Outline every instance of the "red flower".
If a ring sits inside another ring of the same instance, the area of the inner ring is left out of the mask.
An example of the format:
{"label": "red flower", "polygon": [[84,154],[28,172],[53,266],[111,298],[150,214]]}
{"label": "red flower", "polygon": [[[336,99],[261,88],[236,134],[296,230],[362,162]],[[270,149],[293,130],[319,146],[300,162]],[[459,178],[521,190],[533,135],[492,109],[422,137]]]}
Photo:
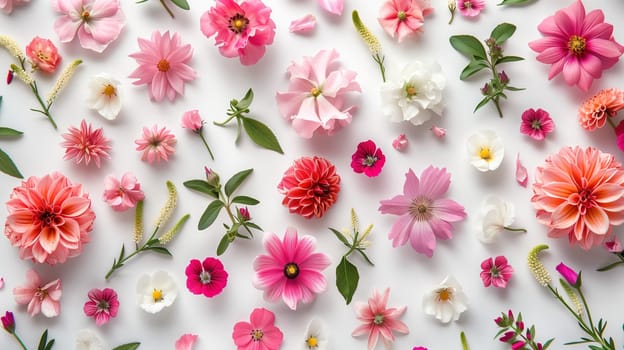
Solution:
{"label": "red flower", "polygon": [[196,259],[192,259],[186,268],[185,273],[187,277],[186,285],[188,290],[192,293],[197,295],[202,294],[205,296],[210,298],[220,294],[227,284],[228,273],[224,269],[223,265],[219,259],[208,257],[201,262]]}
{"label": "red flower", "polygon": [[351,168],[357,173],[363,173],[369,177],[374,177],[379,175],[385,163],[385,156],[372,140],[366,141],[358,144],[356,152],[352,156]]}

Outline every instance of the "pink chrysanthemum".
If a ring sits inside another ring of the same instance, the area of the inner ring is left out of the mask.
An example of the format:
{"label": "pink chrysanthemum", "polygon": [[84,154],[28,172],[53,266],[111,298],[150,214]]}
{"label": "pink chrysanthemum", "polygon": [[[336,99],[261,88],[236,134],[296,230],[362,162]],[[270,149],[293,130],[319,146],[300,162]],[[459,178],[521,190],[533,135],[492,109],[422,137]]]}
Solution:
{"label": "pink chrysanthemum", "polygon": [[400,215],[398,219],[392,226],[389,237],[393,242],[393,247],[402,246],[409,240],[414,250],[431,258],[436,246],[436,237],[442,239],[452,239],[452,223],[462,220],[467,216],[463,206],[452,200],[441,197],[447,192],[450,185],[450,174],[446,170],[430,166],[421,173],[420,181],[411,168],[407,173],[402,195],[398,195],[388,200],[381,200],[379,210],[382,214]]}
{"label": "pink chrysanthemum", "polygon": [[103,325],[109,322],[110,318],[116,317],[119,307],[118,295],[112,288],[106,288],[102,290],[98,289],[91,289],[88,294],[89,301],[84,304],[83,310],[86,316],[94,318],[97,326]]}
{"label": "pink chrysanthemum", "polygon": [[115,176],[110,175],[105,178],[104,186],[105,188],[103,195],[104,201],[116,211],[123,211],[135,207],[138,201],[143,200],[145,196],[135,176],[131,172],[126,172],[119,181]]}
{"label": "pink chrysanthemum", "polygon": [[275,314],[269,310],[262,308],[255,308],[250,315],[250,322],[241,321],[236,323],[233,328],[232,338],[238,350],[278,350],[282,344],[283,338],[283,334],[279,328],[274,325],[275,321]]}
{"label": "pink chrysanthemum", "polygon": [[525,110],[521,116],[522,120],[520,128],[520,132],[536,140],[543,140],[546,136],[548,134],[554,131],[555,125],[548,112],[539,108],[536,110],[530,108]]}
{"label": "pink chrysanthemum", "polygon": [[508,262],[505,256],[498,256],[494,259],[490,258],[485,259],[481,264],[481,270],[480,276],[485,287],[489,287],[491,285],[498,288],[506,288],[509,281],[513,274],[514,270]]}
{"label": "pink chrysanthemum", "polygon": [[356,152],[352,156],[351,168],[357,173],[363,173],[369,177],[374,177],[379,175],[385,163],[385,156],[372,140],[368,140],[358,144]]}
{"label": "pink chrysanthemum", "polygon": [[76,164],[84,163],[86,167],[92,160],[98,168],[101,166],[101,159],[111,159],[108,152],[111,148],[109,139],[105,138],[103,134],[103,128],[99,128],[95,129],[83,119],[79,129],[75,127],[70,127],[67,133],[61,135],[65,141],[60,144],[66,149],[64,157],[65,160],[75,159]]}
{"label": "pink chrysanthemum", "polygon": [[220,294],[227,284],[228,274],[225,270],[221,261],[215,258],[207,257],[201,262],[197,259],[192,259],[184,271],[187,277],[186,284],[188,290],[195,295],[203,294],[205,296],[210,298]]}
{"label": "pink chrysanthemum", "polygon": [[290,309],[295,310],[299,302],[308,303],[315,299],[315,295],[326,290],[327,286],[327,281],[322,271],[330,265],[330,261],[327,255],[314,252],[316,239],[310,236],[299,236],[295,228],[288,228],[282,240],[272,233],[265,234],[264,245],[267,254],[258,255],[253,263],[255,273],[254,284],[256,288],[264,290],[264,299],[273,302],[281,298]]}
{"label": "pink chrysanthemum", "polygon": [[549,228],[548,235],[555,238],[567,236],[571,245],[578,244],[583,250],[599,245],[611,235],[612,227],[624,223],[624,170],[611,154],[604,153],[592,147],[584,149],[577,147],[564,147],[557,153],[548,157],[544,165],[537,167],[531,201],[535,209],[538,221]]}
{"label": "pink chrysanthemum", "polygon": [[159,164],[161,160],[168,161],[170,156],[174,154],[176,142],[175,135],[170,130],[165,127],[160,128],[156,125],[153,125],[151,129],[143,126],[143,131],[142,138],[135,140],[136,148],[137,151],[143,151],[141,158],[142,161],[146,161],[151,164],[155,161]]}
{"label": "pink chrysanthemum", "polygon": [[172,102],[179,95],[184,95],[184,85],[186,81],[193,81],[196,77],[196,73],[187,63],[192,57],[193,51],[190,44],[182,44],[179,34],[176,33],[172,35],[167,31],[163,34],[157,31],[153,32],[150,40],[138,38],[139,47],[141,51],[128,55],[137,61],[139,67],[130,74],[129,78],[139,79],[132,84],[137,85],[148,84],[151,100],[160,101],[166,96]]}
{"label": "pink chrysanthemum", "polygon": [[58,316],[61,311],[60,301],[62,294],[62,287],[60,278],[44,284],[41,282],[41,278],[35,270],[31,269],[26,274],[27,279],[24,285],[13,288],[13,293],[16,303],[20,305],[28,304],[27,311],[31,317],[36,315],[41,312],[44,316],[49,318]]}
{"label": "pink chrysanthemum", "polygon": [[456,0],[457,8],[462,15],[468,17],[474,17],[479,15],[481,11],[485,8],[485,0]]}
{"label": "pink chrysanthemum", "polygon": [[607,69],[613,66],[624,52],[624,47],[615,41],[613,37],[613,26],[604,22],[604,14],[602,10],[594,10],[586,14],[582,1],[577,0],[565,9],[559,10],[553,15],[548,17],[539,24],[538,29],[544,37],[529,43],[529,47],[538,53],[537,60],[543,63],[550,64],[549,80],[562,73],[565,81],[570,86],[575,85],[584,91],[588,91],[594,79],[600,78],[603,70]]}
{"label": "pink chrysanthemum", "polygon": [[18,187],[14,188],[6,204],[8,212],[5,225],[5,234],[13,246],[19,247],[21,259],[31,259],[35,262],[53,264],[65,262],[68,257],[78,256],[82,251],[83,245],[89,242],[89,233],[93,228],[93,223],[96,217],[91,207],[91,201],[88,194],[83,192],[81,184],[72,184],[69,179],[60,173],[54,172],[40,178],[33,176],[29,178]]}
{"label": "pink chrysanthemum", "polygon": [[364,323],[359,326],[352,332],[352,336],[358,336],[368,333],[368,350],[373,350],[377,343],[380,336],[381,336],[386,349],[390,349],[394,339],[393,331],[405,334],[409,334],[409,330],[406,324],[399,320],[406,310],[406,306],[395,308],[388,308],[387,305],[390,289],[386,288],[382,296],[377,290],[373,290],[373,296],[368,299],[368,303],[357,302],[356,306],[357,318]]}
{"label": "pink chrysanthemum", "polygon": [[378,20],[383,29],[393,38],[396,37],[399,43],[408,37],[422,31],[422,27],[424,24],[424,17],[432,14],[434,10],[430,5],[429,0],[386,0],[381,7]]}
{"label": "pink chrysanthemum", "polygon": [[602,128],[606,123],[608,118],[615,117],[618,111],[624,108],[624,91],[618,89],[613,88],[602,90],[595,95],[584,102],[579,109],[578,114],[578,119],[581,126],[588,131],[592,131],[598,128]]}

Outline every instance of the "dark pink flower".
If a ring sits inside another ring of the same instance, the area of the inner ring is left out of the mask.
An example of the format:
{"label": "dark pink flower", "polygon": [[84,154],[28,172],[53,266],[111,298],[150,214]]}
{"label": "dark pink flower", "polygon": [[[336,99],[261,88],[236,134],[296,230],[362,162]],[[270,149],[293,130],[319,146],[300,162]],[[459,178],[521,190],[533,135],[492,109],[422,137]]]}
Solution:
{"label": "dark pink flower", "polygon": [[102,290],[98,289],[91,289],[88,294],[89,300],[84,305],[83,310],[86,316],[95,318],[97,327],[106,324],[112,317],[116,317],[119,307],[118,295],[112,288],[106,288]]}
{"label": "dark pink flower", "polygon": [[278,350],[282,344],[283,338],[283,334],[279,328],[274,325],[275,319],[274,313],[264,308],[255,308],[250,316],[250,322],[246,322],[242,321],[235,324],[233,329],[232,336],[234,343],[238,350]]}
{"label": "dark pink flower", "polygon": [[26,48],[26,54],[34,66],[42,71],[49,73],[54,73],[61,61],[61,57],[58,53],[58,51],[54,44],[48,39],[44,39],[36,36],[28,45]]}
{"label": "dark pink flower", "polygon": [[485,287],[489,287],[491,285],[498,288],[506,288],[509,280],[512,276],[514,271],[512,267],[508,263],[506,257],[502,256],[498,256],[494,259],[490,258],[484,260],[481,264],[482,271],[480,276]]}
{"label": "dark pink flower", "polygon": [[12,312],[8,311],[6,311],[4,316],[0,317],[0,320],[4,329],[10,334],[14,334],[16,326],[14,316]]}
{"label": "dark pink flower", "polygon": [[521,133],[530,137],[536,140],[542,140],[555,129],[555,125],[552,119],[549,115],[549,113],[541,109],[534,110],[532,107],[523,112],[522,117],[522,122],[520,128]]}
{"label": "dark pink flower", "polygon": [[356,152],[352,156],[351,168],[357,173],[363,173],[369,177],[374,177],[379,175],[385,163],[385,157],[383,153],[371,139],[358,144]]}
{"label": "dark pink flower", "polygon": [[203,294],[205,296],[210,298],[220,294],[227,284],[228,274],[225,270],[223,265],[219,259],[208,257],[201,262],[197,259],[192,259],[186,268],[185,273],[187,277],[186,284],[188,290],[195,295]]}
{"label": "dark pink flower", "polygon": [[78,164],[84,163],[86,167],[93,160],[98,169],[101,164],[101,159],[111,159],[108,152],[111,148],[110,144],[110,140],[104,137],[102,128],[94,128],[83,119],[80,124],[80,128],[70,127],[67,133],[63,134],[64,141],[60,144],[65,148],[64,160],[75,159],[75,163]]}
{"label": "dark pink flower", "polygon": [[570,285],[575,286],[577,285],[577,282],[580,286],[579,274],[571,268],[563,263],[562,262],[556,266],[556,270],[561,274]]}

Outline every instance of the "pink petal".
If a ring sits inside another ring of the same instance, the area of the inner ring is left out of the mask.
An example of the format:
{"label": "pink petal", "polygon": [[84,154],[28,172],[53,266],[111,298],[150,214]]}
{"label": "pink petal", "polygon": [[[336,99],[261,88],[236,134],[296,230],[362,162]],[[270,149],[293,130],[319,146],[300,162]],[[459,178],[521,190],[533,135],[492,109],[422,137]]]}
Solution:
{"label": "pink petal", "polygon": [[193,346],[196,341],[198,336],[194,334],[183,334],[175,343],[175,350],[190,350],[194,347]]}
{"label": "pink petal", "polygon": [[328,12],[339,16],[342,15],[344,4],[343,0],[317,0],[319,4],[324,10]]}
{"label": "pink petal", "polygon": [[309,14],[294,20],[290,23],[289,30],[292,33],[306,33],[314,29],[316,25],[316,19],[313,15]]}
{"label": "pink petal", "polygon": [[428,222],[424,221],[414,221],[410,235],[410,243],[413,249],[420,253],[421,253],[431,258],[435,249],[436,245],[436,239],[432,228]]}
{"label": "pink petal", "polygon": [[64,43],[72,41],[77,33],[79,28],[83,23],[79,21],[72,21],[69,16],[64,15],[57,19],[54,24],[54,29],[58,36],[60,41]]}
{"label": "pink petal", "polygon": [[528,175],[526,167],[524,167],[520,160],[519,156],[519,152],[517,155],[516,166],[516,173],[515,171],[516,180],[521,186],[526,187],[528,182]]}

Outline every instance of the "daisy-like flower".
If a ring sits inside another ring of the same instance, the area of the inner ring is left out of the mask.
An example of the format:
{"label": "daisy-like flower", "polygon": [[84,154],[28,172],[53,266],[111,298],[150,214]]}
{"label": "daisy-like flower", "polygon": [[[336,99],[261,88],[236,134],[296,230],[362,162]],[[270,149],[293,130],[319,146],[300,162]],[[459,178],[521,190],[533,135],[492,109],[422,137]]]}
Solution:
{"label": "daisy-like flower", "polygon": [[450,174],[446,170],[429,166],[421,174],[420,181],[411,168],[405,175],[406,179],[403,188],[404,193],[387,200],[380,201],[379,211],[383,214],[400,215],[393,225],[389,234],[393,247],[402,246],[409,240],[413,249],[429,257],[433,255],[436,244],[436,237],[442,239],[452,239],[452,223],[462,220],[467,216],[463,206],[452,200],[443,197],[450,185]]}
{"label": "daisy-like flower", "polygon": [[135,176],[131,172],[126,172],[119,181],[114,175],[110,175],[105,178],[104,186],[105,188],[103,195],[104,201],[116,211],[123,211],[135,207],[139,200],[143,200],[145,196],[143,191],[141,190],[140,185]]}
{"label": "daisy-like flower", "polygon": [[508,262],[505,256],[498,256],[495,258],[486,258],[481,264],[481,270],[480,276],[485,287],[489,287],[491,285],[498,288],[506,288],[509,281],[513,274],[514,270]]}
{"label": "daisy-like flower", "polygon": [[385,156],[372,140],[367,140],[358,144],[356,152],[352,156],[351,166],[354,172],[359,173],[363,173],[369,177],[374,177],[379,175],[385,163]]}
{"label": "daisy-like flower", "polygon": [[386,81],[381,87],[382,109],[383,114],[394,122],[408,121],[414,125],[420,125],[431,119],[432,115],[441,115],[444,107],[442,94],[445,86],[446,80],[438,63],[432,63],[428,64],[418,61],[414,61],[403,68],[399,75],[399,79]]}
{"label": "daisy-like flower", "polygon": [[487,244],[494,242],[498,235],[505,230],[521,232],[526,232],[525,229],[511,227],[515,219],[515,208],[513,203],[505,201],[498,197],[494,196],[487,196],[482,204],[480,212],[477,219],[476,236],[482,243]]}
{"label": "daisy-like flower", "polygon": [[49,318],[59,316],[61,309],[60,301],[62,294],[61,279],[56,279],[47,283],[42,283],[39,275],[35,270],[31,269],[26,274],[27,279],[25,284],[14,288],[13,293],[16,303],[20,305],[28,304],[27,311],[31,317],[36,315],[41,312],[44,316]]}
{"label": "daisy-like flower", "polygon": [[434,10],[430,5],[429,0],[386,0],[381,7],[378,20],[383,29],[393,38],[396,37],[399,43],[418,32],[422,32],[422,27],[424,24],[424,17],[432,14]]}
{"label": "daisy-like flower", "polygon": [[300,349],[303,350],[328,350],[328,343],[327,330],[323,322],[318,319],[312,319],[308,325],[304,336],[304,340]]}
{"label": "daisy-like flower", "polygon": [[553,15],[546,18],[538,25],[538,29],[544,37],[529,43],[529,47],[538,53],[537,60],[543,63],[550,64],[549,80],[562,73],[565,81],[570,86],[575,85],[583,91],[588,91],[594,79],[600,79],[603,71],[613,66],[624,52],[624,47],[615,41],[613,37],[613,25],[604,22],[604,12],[599,9],[586,13],[582,0],[576,0],[566,8],[558,11]]}
{"label": "daisy-like flower", "polygon": [[308,303],[314,300],[316,294],[323,292],[327,289],[327,281],[322,271],[330,265],[330,260],[328,256],[322,253],[314,252],[316,241],[314,237],[305,235],[300,237],[295,228],[288,228],[281,241],[274,233],[265,233],[264,246],[267,254],[263,254],[256,257],[253,263],[254,269],[256,273],[253,283],[256,288],[264,290],[264,299],[273,302],[281,298],[290,309],[295,310],[299,302]]}
{"label": "daisy-like flower", "polygon": [[119,303],[117,294],[112,288],[106,288],[102,290],[98,289],[91,289],[88,294],[89,301],[84,304],[83,310],[86,316],[94,318],[98,327],[109,322],[110,318],[116,317],[119,307]]}
{"label": "daisy-like flower", "polygon": [[210,298],[220,294],[227,284],[228,274],[225,270],[220,260],[211,257],[207,257],[201,262],[197,259],[192,259],[186,268],[185,273],[187,277],[186,284],[188,290],[195,295],[203,294],[205,296]]}
{"label": "daisy-like flower", "polygon": [[275,321],[275,314],[269,310],[262,308],[255,308],[250,315],[250,322],[241,321],[236,323],[233,328],[232,338],[238,350],[278,350],[282,344],[283,338],[283,334],[279,328],[274,325]]}
{"label": "daisy-like flower", "polygon": [[618,89],[613,88],[602,90],[595,95],[584,102],[579,109],[578,114],[578,119],[581,126],[588,131],[592,131],[598,128],[602,128],[606,123],[609,118],[615,117],[618,111],[624,108],[624,91]]}
{"label": "daisy-like flower", "polygon": [[136,287],[137,299],[140,307],[147,312],[154,314],[161,311],[165,307],[171,306],[177,297],[178,291],[176,284],[172,276],[165,271],[159,270],[152,274],[143,274],[139,279]]}
{"label": "daisy-like flower", "polygon": [[482,172],[491,171],[496,170],[500,165],[504,157],[504,147],[502,139],[492,130],[482,130],[475,133],[468,138],[466,143],[467,149],[470,159],[470,163],[477,169]]}
{"label": "daisy-like flower", "polygon": [[100,335],[94,331],[89,329],[80,330],[76,338],[76,345],[75,350],[102,350],[108,348],[106,343]]}
{"label": "daisy-like flower", "polygon": [[29,0],[0,0],[0,9],[1,9],[7,14],[11,14],[11,13],[16,5],[18,6],[24,3],[27,3],[31,1]]}
{"label": "daisy-like flower", "polygon": [[121,83],[110,75],[106,73],[102,73],[93,77],[89,82],[88,89],[87,103],[89,108],[98,112],[99,115],[108,120],[115,120],[119,113],[122,107],[119,87]]}
{"label": "daisy-like flower", "polygon": [[520,128],[520,132],[536,140],[542,140],[555,129],[555,125],[548,112],[539,108],[536,110],[529,108],[523,112],[522,117],[521,115],[522,120]]}
{"label": "daisy-like flower", "polygon": [[192,350],[195,343],[198,337],[198,335],[192,334],[183,334],[175,343],[175,350]]}
{"label": "daisy-like flower", "polygon": [[85,167],[93,160],[98,169],[101,165],[101,159],[111,159],[108,152],[111,148],[109,139],[105,138],[103,134],[103,128],[99,128],[95,129],[83,119],[79,129],[75,127],[70,127],[67,133],[62,135],[65,141],[60,144],[66,149],[64,159],[69,160],[74,159],[76,164],[78,165],[84,162]]}
{"label": "daisy-like flower", "polygon": [[151,99],[159,102],[166,96],[170,101],[174,101],[178,94],[183,96],[185,82],[194,80],[196,77],[196,73],[187,63],[192,57],[193,52],[190,44],[182,44],[179,34],[175,33],[172,36],[168,30],[163,34],[157,31],[152,33],[151,40],[140,38],[138,40],[140,51],[129,55],[137,61],[139,67],[130,74],[129,78],[139,79],[132,84],[137,85],[148,84]]}
{"label": "daisy-like flower", "polygon": [[398,332],[404,334],[408,334],[409,330],[406,324],[399,320],[406,310],[406,306],[395,308],[391,308],[387,307],[389,297],[390,289],[386,288],[382,295],[374,288],[372,297],[368,299],[368,303],[357,302],[356,307],[357,318],[364,324],[357,327],[352,333],[354,337],[359,335],[368,334],[368,350],[373,350],[377,344],[380,335],[386,349],[390,348],[395,339],[393,332]]}
{"label": "daisy-like flower", "polygon": [[457,4],[457,8],[462,15],[468,17],[474,17],[479,15],[481,11],[485,8],[485,0],[456,0]]}
{"label": "daisy-like flower", "polygon": [[447,276],[440,284],[440,285],[424,295],[422,305],[424,312],[428,315],[434,316],[443,323],[447,323],[451,321],[457,321],[462,313],[467,309],[467,299],[461,286],[452,276]]}
{"label": "daisy-like flower", "polygon": [[156,125],[153,125],[151,129],[143,126],[142,138],[134,141],[137,146],[135,150],[143,152],[141,158],[142,161],[146,161],[151,164],[155,161],[158,163],[162,160],[166,162],[169,160],[169,156],[173,155],[175,152],[176,139],[174,134],[170,130],[165,127],[160,128]]}
{"label": "daisy-like flower", "polygon": [[37,36],[26,46],[26,54],[35,69],[38,69],[47,73],[54,73],[60,64],[62,58],[58,53],[56,46],[48,39],[44,39]]}

